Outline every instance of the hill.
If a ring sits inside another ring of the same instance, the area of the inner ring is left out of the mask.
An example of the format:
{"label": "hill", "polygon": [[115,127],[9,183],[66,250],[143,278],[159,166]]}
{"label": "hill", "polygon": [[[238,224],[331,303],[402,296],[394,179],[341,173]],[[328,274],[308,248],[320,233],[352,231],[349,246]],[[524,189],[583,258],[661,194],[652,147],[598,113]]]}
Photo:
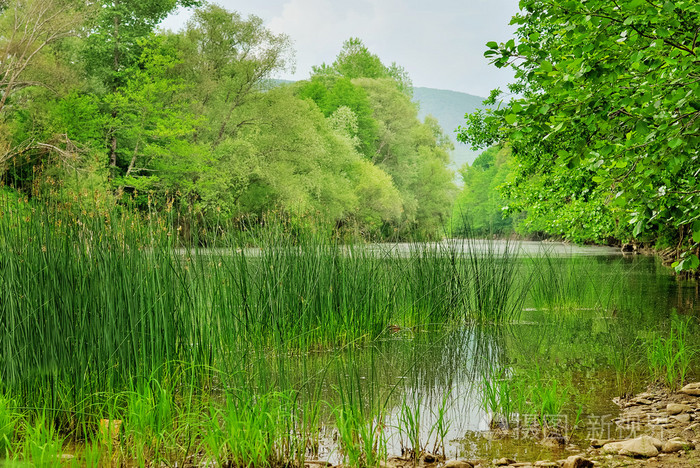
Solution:
{"label": "hill", "polygon": [[453,159],[453,169],[459,168],[466,162],[471,164],[480,152],[473,151],[466,145],[456,141],[456,134],[454,130],[465,122],[464,115],[472,112],[482,105],[484,98],[460,92],[422,87],[414,87],[414,100],[420,104],[419,116],[422,120],[428,113],[436,118],[445,132],[449,135],[454,144],[455,149],[452,155]]}

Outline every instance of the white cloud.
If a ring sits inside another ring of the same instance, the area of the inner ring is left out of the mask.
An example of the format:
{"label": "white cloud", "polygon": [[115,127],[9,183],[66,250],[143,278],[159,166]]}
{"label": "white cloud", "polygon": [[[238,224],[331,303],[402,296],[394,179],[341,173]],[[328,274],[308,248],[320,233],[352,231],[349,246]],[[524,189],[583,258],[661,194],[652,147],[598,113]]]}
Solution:
{"label": "white cloud", "polygon": [[[395,61],[406,68],[416,85],[461,91],[484,96],[495,86],[503,87],[513,77],[509,71],[496,69],[483,58],[484,44],[489,40],[504,41],[511,37],[513,29],[508,24],[511,16],[517,12],[517,0],[361,0],[351,1],[309,0],[275,0],[262,2],[251,0],[218,0],[219,4],[230,9],[236,9],[244,15],[255,14],[262,17],[271,30],[286,34],[292,39],[296,53],[296,72],[283,74],[284,79],[307,79],[312,66],[333,61],[345,39],[357,36],[387,64]],[[181,17],[173,23],[185,23]]]}

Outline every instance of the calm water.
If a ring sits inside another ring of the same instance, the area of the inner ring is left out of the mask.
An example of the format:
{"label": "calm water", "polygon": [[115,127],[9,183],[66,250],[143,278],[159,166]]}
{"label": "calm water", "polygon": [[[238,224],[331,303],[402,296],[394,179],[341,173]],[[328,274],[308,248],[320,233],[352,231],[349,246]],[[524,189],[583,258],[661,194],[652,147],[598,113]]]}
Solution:
{"label": "calm water", "polygon": [[[502,326],[456,326],[406,330],[390,330],[371,346],[345,349],[279,360],[278,371],[287,385],[305,390],[310,401],[318,398],[327,403],[321,411],[327,426],[322,430],[319,458],[340,462],[340,456],[334,441],[330,407],[344,399],[361,403],[367,419],[381,420],[390,454],[399,454],[408,437],[399,430],[402,406],[420,410],[422,438],[427,449],[433,451],[436,439],[434,427],[441,409],[449,426],[445,439],[446,451],[449,457],[484,458],[508,456],[524,461],[559,456],[527,439],[494,439],[488,427],[492,417],[483,407],[483,381],[498,375],[537,375],[540,382],[549,384],[555,379],[564,405],[559,415],[565,422],[581,421],[571,440],[575,443],[591,437],[603,437],[606,429],[616,430],[608,421],[618,412],[611,400],[614,396],[639,391],[648,383],[643,344],[653,332],[666,333],[673,315],[689,318],[694,328],[700,307],[697,282],[679,280],[655,258],[643,256],[624,256],[616,249],[571,246],[564,244],[520,243],[520,272],[531,290],[519,322]],[[367,247],[378,251],[407,251],[410,246],[384,244]],[[546,258],[540,256],[543,248],[548,250]]]}

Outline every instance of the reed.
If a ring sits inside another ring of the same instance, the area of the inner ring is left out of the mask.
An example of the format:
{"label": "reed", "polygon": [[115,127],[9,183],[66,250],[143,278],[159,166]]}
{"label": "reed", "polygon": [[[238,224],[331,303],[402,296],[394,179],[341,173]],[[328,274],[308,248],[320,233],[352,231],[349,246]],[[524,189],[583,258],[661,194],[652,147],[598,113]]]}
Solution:
{"label": "reed", "polygon": [[[4,294],[0,307],[0,395],[9,395],[0,399],[0,450],[7,459],[23,451],[24,457],[42,459],[62,448],[57,433],[85,442],[84,461],[89,466],[105,461],[96,446],[133,463],[184,460],[200,447],[220,463],[280,464],[283,459],[302,459],[317,438],[320,394],[301,402],[299,385],[292,383],[284,368],[291,355],[363,346],[386,334],[389,327],[408,330],[468,321],[506,322],[518,316],[522,294],[512,249],[472,252],[473,241],[452,241],[435,244],[411,244],[401,250],[356,244],[344,245],[323,232],[303,229],[280,218],[206,226],[185,236],[178,228],[187,224],[184,215],[166,209],[160,214],[138,214],[122,207],[46,204],[12,199],[0,202],[0,289]],[[379,432],[387,402],[375,394],[363,394],[354,372],[341,390],[347,395],[336,415],[348,435],[345,445],[355,444],[364,463],[375,464],[385,452]],[[100,419],[124,420],[119,448],[96,443]],[[19,407],[31,424],[19,430]],[[441,417],[437,431],[444,437],[448,423]],[[370,401],[370,409],[359,410]],[[196,414],[207,414],[204,422]]]}
{"label": "reed", "polygon": [[696,352],[690,341],[691,318],[682,318],[675,314],[671,317],[669,333],[652,332],[644,341],[647,360],[652,377],[662,382],[673,391],[684,384]]}
{"label": "reed", "polygon": [[465,276],[469,293],[467,297],[467,309],[469,313],[469,319],[481,322],[502,323],[515,321],[520,317],[530,284],[530,278],[521,276],[521,271],[518,267],[521,263],[518,257],[518,245],[508,241],[495,242],[497,241],[468,238],[464,242],[463,248],[467,269]]}

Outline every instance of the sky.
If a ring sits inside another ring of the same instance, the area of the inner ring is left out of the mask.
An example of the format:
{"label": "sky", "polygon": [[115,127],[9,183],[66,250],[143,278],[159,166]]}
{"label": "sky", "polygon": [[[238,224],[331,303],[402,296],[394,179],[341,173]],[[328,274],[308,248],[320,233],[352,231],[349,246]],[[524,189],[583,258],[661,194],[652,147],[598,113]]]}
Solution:
{"label": "sky", "polygon": [[[394,62],[404,67],[412,79],[414,86],[453,90],[486,97],[491,89],[499,87],[505,91],[507,83],[512,81],[512,71],[494,68],[483,56],[486,41],[504,42],[512,37],[514,29],[509,23],[511,18],[518,10],[518,0],[247,0],[213,0],[212,2],[246,16],[253,15],[261,17],[269,29],[276,33],[284,33],[290,37],[295,53],[295,71],[287,70],[278,74],[275,78],[298,80],[308,78],[313,65],[333,62],[345,40],[351,37],[359,37],[372,53],[377,54],[386,66]],[[181,10],[165,20],[162,27],[176,31],[183,27],[190,15],[186,10]]]}

